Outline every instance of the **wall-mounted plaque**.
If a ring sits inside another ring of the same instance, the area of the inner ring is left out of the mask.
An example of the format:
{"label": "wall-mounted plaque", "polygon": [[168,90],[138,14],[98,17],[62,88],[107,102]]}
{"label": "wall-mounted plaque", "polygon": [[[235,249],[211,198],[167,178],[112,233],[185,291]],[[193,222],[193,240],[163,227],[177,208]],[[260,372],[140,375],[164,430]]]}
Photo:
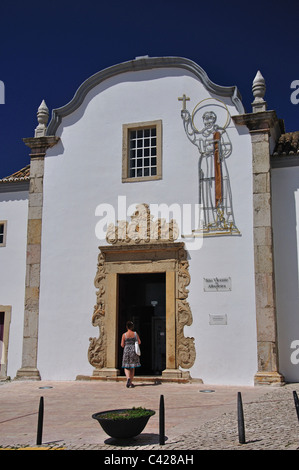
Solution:
{"label": "wall-mounted plaque", "polygon": [[231,277],[215,277],[211,278],[203,278],[204,287],[204,291],[207,292],[221,292],[230,291],[232,290],[232,286]]}
{"label": "wall-mounted plaque", "polygon": [[225,314],[210,314],[209,317],[209,324],[212,325],[227,325],[227,315]]}

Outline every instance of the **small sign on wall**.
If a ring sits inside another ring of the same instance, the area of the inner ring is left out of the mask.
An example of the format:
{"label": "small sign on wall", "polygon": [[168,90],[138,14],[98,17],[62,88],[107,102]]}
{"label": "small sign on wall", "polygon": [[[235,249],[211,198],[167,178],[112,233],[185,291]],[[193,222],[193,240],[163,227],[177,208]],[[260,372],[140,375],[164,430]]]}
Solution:
{"label": "small sign on wall", "polygon": [[204,291],[207,292],[221,292],[230,291],[232,290],[232,286],[231,277],[214,277],[212,278],[203,278]]}
{"label": "small sign on wall", "polygon": [[209,324],[212,325],[227,325],[227,314],[210,314],[209,317]]}

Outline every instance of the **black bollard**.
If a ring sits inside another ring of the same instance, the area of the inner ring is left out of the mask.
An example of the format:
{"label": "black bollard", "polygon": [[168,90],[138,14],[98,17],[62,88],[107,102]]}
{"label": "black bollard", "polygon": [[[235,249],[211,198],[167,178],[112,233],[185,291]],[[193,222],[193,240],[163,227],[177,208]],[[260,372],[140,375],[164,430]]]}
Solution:
{"label": "black bollard", "polygon": [[43,397],[40,397],[39,409],[38,416],[37,435],[36,445],[41,445],[42,441],[43,422],[44,408],[44,401]]}
{"label": "black bollard", "polygon": [[237,405],[238,415],[238,425],[239,443],[241,444],[245,444],[245,433],[244,418],[242,400],[241,394],[242,393],[238,392],[238,401]]}
{"label": "black bollard", "polygon": [[159,416],[159,443],[160,445],[164,445],[165,443],[165,416],[164,401],[164,397],[162,394],[160,397]]}
{"label": "black bollard", "polygon": [[293,391],[293,395],[296,409],[298,419],[299,421],[299,401],[296,391]]}

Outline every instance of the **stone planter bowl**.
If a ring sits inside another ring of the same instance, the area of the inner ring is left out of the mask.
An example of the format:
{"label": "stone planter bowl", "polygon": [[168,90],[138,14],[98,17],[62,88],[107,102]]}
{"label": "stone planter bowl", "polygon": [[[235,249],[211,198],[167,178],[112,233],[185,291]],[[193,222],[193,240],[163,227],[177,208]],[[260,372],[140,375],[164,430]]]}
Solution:
{"label": "stone planter bowl", "polygon": [[114,412],[114,413],[127,411],[129,409],[119,409],[117,410],[110,410],[96,413],[92,415],[92,418],[97,420],[101,426],[104,431],[110,436],[114,438],[130,438],[136,436],[142,432],[146,425],[150,417],[155,414],[155,410],[146,410],[152,413],[146,416],[134,417],[123,419],[113,419],[105,418],[104,415],[108,413]]}

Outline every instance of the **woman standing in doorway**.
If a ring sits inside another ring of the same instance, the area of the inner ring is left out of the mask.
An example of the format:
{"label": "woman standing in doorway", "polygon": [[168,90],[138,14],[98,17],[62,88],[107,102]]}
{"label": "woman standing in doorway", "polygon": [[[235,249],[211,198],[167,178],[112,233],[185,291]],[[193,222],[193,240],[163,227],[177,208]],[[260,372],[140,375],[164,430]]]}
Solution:
{"label": "woman standing in doorway", "polygon": [[141,366],[139,357],[135,351],[135,341],[137,340],[140,345],[141,343],[140,338],[136,332],[134,332],[134,325],[132,321],[128,321],[126,325],[128,331],[122,335],[121,346],[124,350],[123,352],[122,367],[124,369],[127,380],[126,387],[134,387],[133,382],[135,372],[135,368]]}

